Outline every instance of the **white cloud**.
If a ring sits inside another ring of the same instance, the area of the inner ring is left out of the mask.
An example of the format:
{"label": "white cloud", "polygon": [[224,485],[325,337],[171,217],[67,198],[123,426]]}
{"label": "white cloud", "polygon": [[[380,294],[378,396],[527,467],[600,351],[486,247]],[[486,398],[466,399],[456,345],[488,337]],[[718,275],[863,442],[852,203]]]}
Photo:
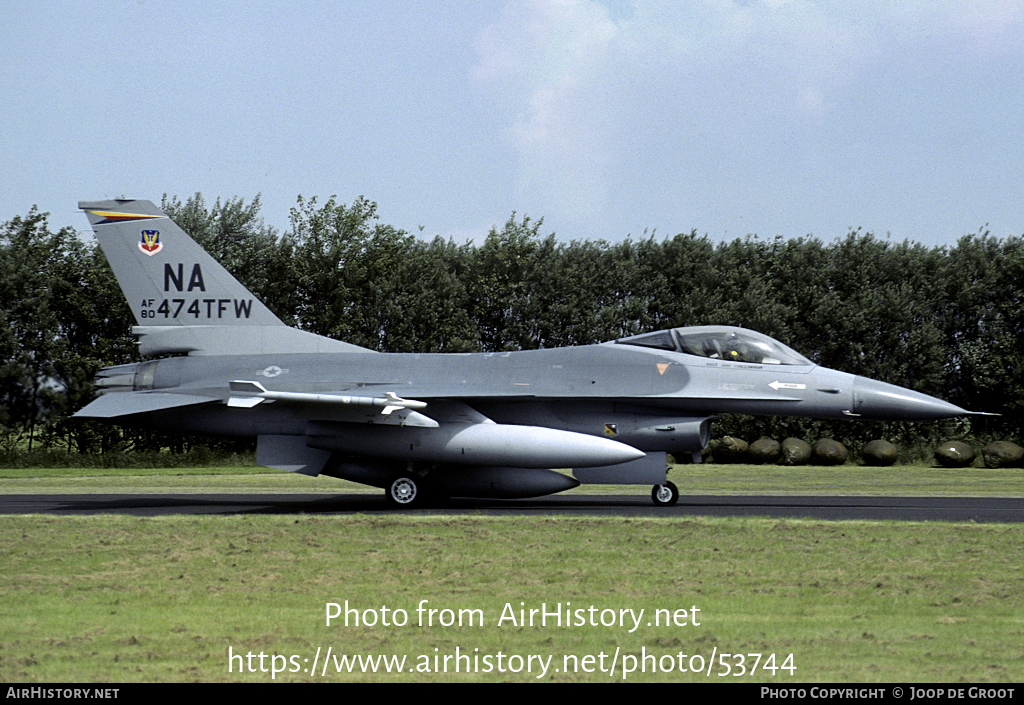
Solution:
{"label": "white cloud", "polygon": [[[704,210],[710,194],[723,183],[740,189],[745,177],[756,178],[749,188],[773,187],[799,172],[792,159],[854,147],[860,131],[873,129],[873,116],[905,101],[925,99],[913,81],[933,78],[938,86],[945,78],[929,63],[941,59],[956,65],[958,57],[1022,51],[1024,3],[994,0],[939,0],[892,2],[888,0],[838,0],[827,3],[799,0],[638,0],[625,7],[607,0],[508,0],[497,22],[478,34],[474,79],[488,96],[515,156],[520,202],[555,225],[567,219],[576,220],[574,231],[593,237],[618,237],[625,233],[602,231],[614,218],[620,224],[624,212],[676,199],[680,210]],[[777,197],[779,215],[790,205],[782,191]],[[644,193],[632,184],[647,182]]]}
{"label": "white cloud", "polygon": [[474,79],[487,90],[507,129],[506,135],[516,154],[520,195],[532,200],[546,213],[582,218],[599,228],[617,180],[618,160],[638,136],[645,142],[663,128],[674,134],[679,128],[665,124],[691,112],[693,105],[714,106],[741,114],[804,114],[816,118],[829,110],[831,90],[847,81],[854,66],[873,50],[849,28],[824,16],[816,4],[801,0],[742,3],[723,0],[688,2],[644,0],[614,21],[604,3],[593,0],[512,0],[505,5],[499,20],[479,34]]}
{"label": "white cloud", "polygon": [[604,173],[611,158],[609,146],[612,126],[608,122],[609,106],[602,104],[606,73],[619,30],[602,4],[587,0],[516,0],[505,5],[499,22],[485,29],[476,41],[479,57],[473,77],[490,92],[506,126],[506,139],[513,145],[518,163],[518,188],[546,213],[561,211],[597,217],[606,201],[607,178]]}

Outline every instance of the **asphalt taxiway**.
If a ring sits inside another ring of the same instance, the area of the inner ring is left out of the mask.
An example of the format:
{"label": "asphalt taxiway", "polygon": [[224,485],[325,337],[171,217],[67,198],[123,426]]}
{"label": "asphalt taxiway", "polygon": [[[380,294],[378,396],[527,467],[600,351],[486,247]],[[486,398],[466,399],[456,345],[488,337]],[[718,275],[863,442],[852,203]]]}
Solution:
{"label": "asphalt taxiway", "polygon": [[655,507],[647,495],[556,495],[524,500],[451,499],[444,507],[397,511],[387,505],[382,494],[201,494],[189,493],[131,494],[77,493],[73,494],[0,494],[0,514],[88,515],[93,514],[116,514],[136,516],[263,514],[303,514],[334,515],[356,513],[389,513],[400,512],[493,515],[573,515],[630,517],[741,517],[804,518],[831,521],[840,520],[927,521],[991,523],[1024,523],[1024,498],[873,496],[833,496],[683,495],[674,507]]}

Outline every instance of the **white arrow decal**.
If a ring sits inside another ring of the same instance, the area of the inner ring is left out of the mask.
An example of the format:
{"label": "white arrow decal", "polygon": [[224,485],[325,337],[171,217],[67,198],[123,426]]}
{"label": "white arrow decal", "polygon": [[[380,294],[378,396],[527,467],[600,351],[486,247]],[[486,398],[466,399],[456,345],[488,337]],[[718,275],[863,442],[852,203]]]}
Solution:
{"label": "white arrow decal", "polygon": [[781,389],[802,390],[806,390],[806,384],[790,383],[786,383],[775,381],[768,385],[777,391]]}

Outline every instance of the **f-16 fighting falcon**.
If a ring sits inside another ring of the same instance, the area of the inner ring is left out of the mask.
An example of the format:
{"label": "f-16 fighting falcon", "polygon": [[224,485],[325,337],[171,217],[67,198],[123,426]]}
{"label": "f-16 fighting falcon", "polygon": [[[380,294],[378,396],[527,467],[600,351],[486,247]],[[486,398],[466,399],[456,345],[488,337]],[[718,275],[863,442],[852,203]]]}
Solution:
{"label": "f-16 fighting falcon", "polygon": [[312,476],[323,474],[382,488],[391,504],[408,507],[445,497],[523,498],[555,493],[586,483],[651,485],[655,504],[675,505],[679,491],[667,478],[666,454],[693,454],[708,446],[710,420],[721,413],[888,420],[931,420],[968,414],[963,409],[923,393],[818,366],[775,339],[744,328],[717,326],[673,328],[586,346],[497,353],[449,354],[380,353],[287,326],[150,201],[138,200],[80,202],[134,314],[142,354],[157,359],[102,369],[95,380],[99,396],[74,416],[170,432],[256,439],[258,464]]}

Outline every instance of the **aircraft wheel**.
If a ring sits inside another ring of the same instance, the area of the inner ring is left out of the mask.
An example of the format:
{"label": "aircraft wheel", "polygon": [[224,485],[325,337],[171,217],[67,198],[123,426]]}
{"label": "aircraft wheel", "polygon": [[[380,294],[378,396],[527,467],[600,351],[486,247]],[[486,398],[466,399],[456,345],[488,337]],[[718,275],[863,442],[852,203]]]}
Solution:
{"label": "aircraft wheel", "polygon": [[677,502],[679,495],[676,485],[670,481],[666,481],[666,483],[654,486],[652,492],[652,499],[655,505],[664,506],[674,506]]}
{"label": "aircraft wheel", "polygon": [[422,503],[424,497],[422,488],[416,479],[407,475],[400,475],[394,479],[386,489],[386,497],[389,503],[398,507],[412,507],[417,506]]}

